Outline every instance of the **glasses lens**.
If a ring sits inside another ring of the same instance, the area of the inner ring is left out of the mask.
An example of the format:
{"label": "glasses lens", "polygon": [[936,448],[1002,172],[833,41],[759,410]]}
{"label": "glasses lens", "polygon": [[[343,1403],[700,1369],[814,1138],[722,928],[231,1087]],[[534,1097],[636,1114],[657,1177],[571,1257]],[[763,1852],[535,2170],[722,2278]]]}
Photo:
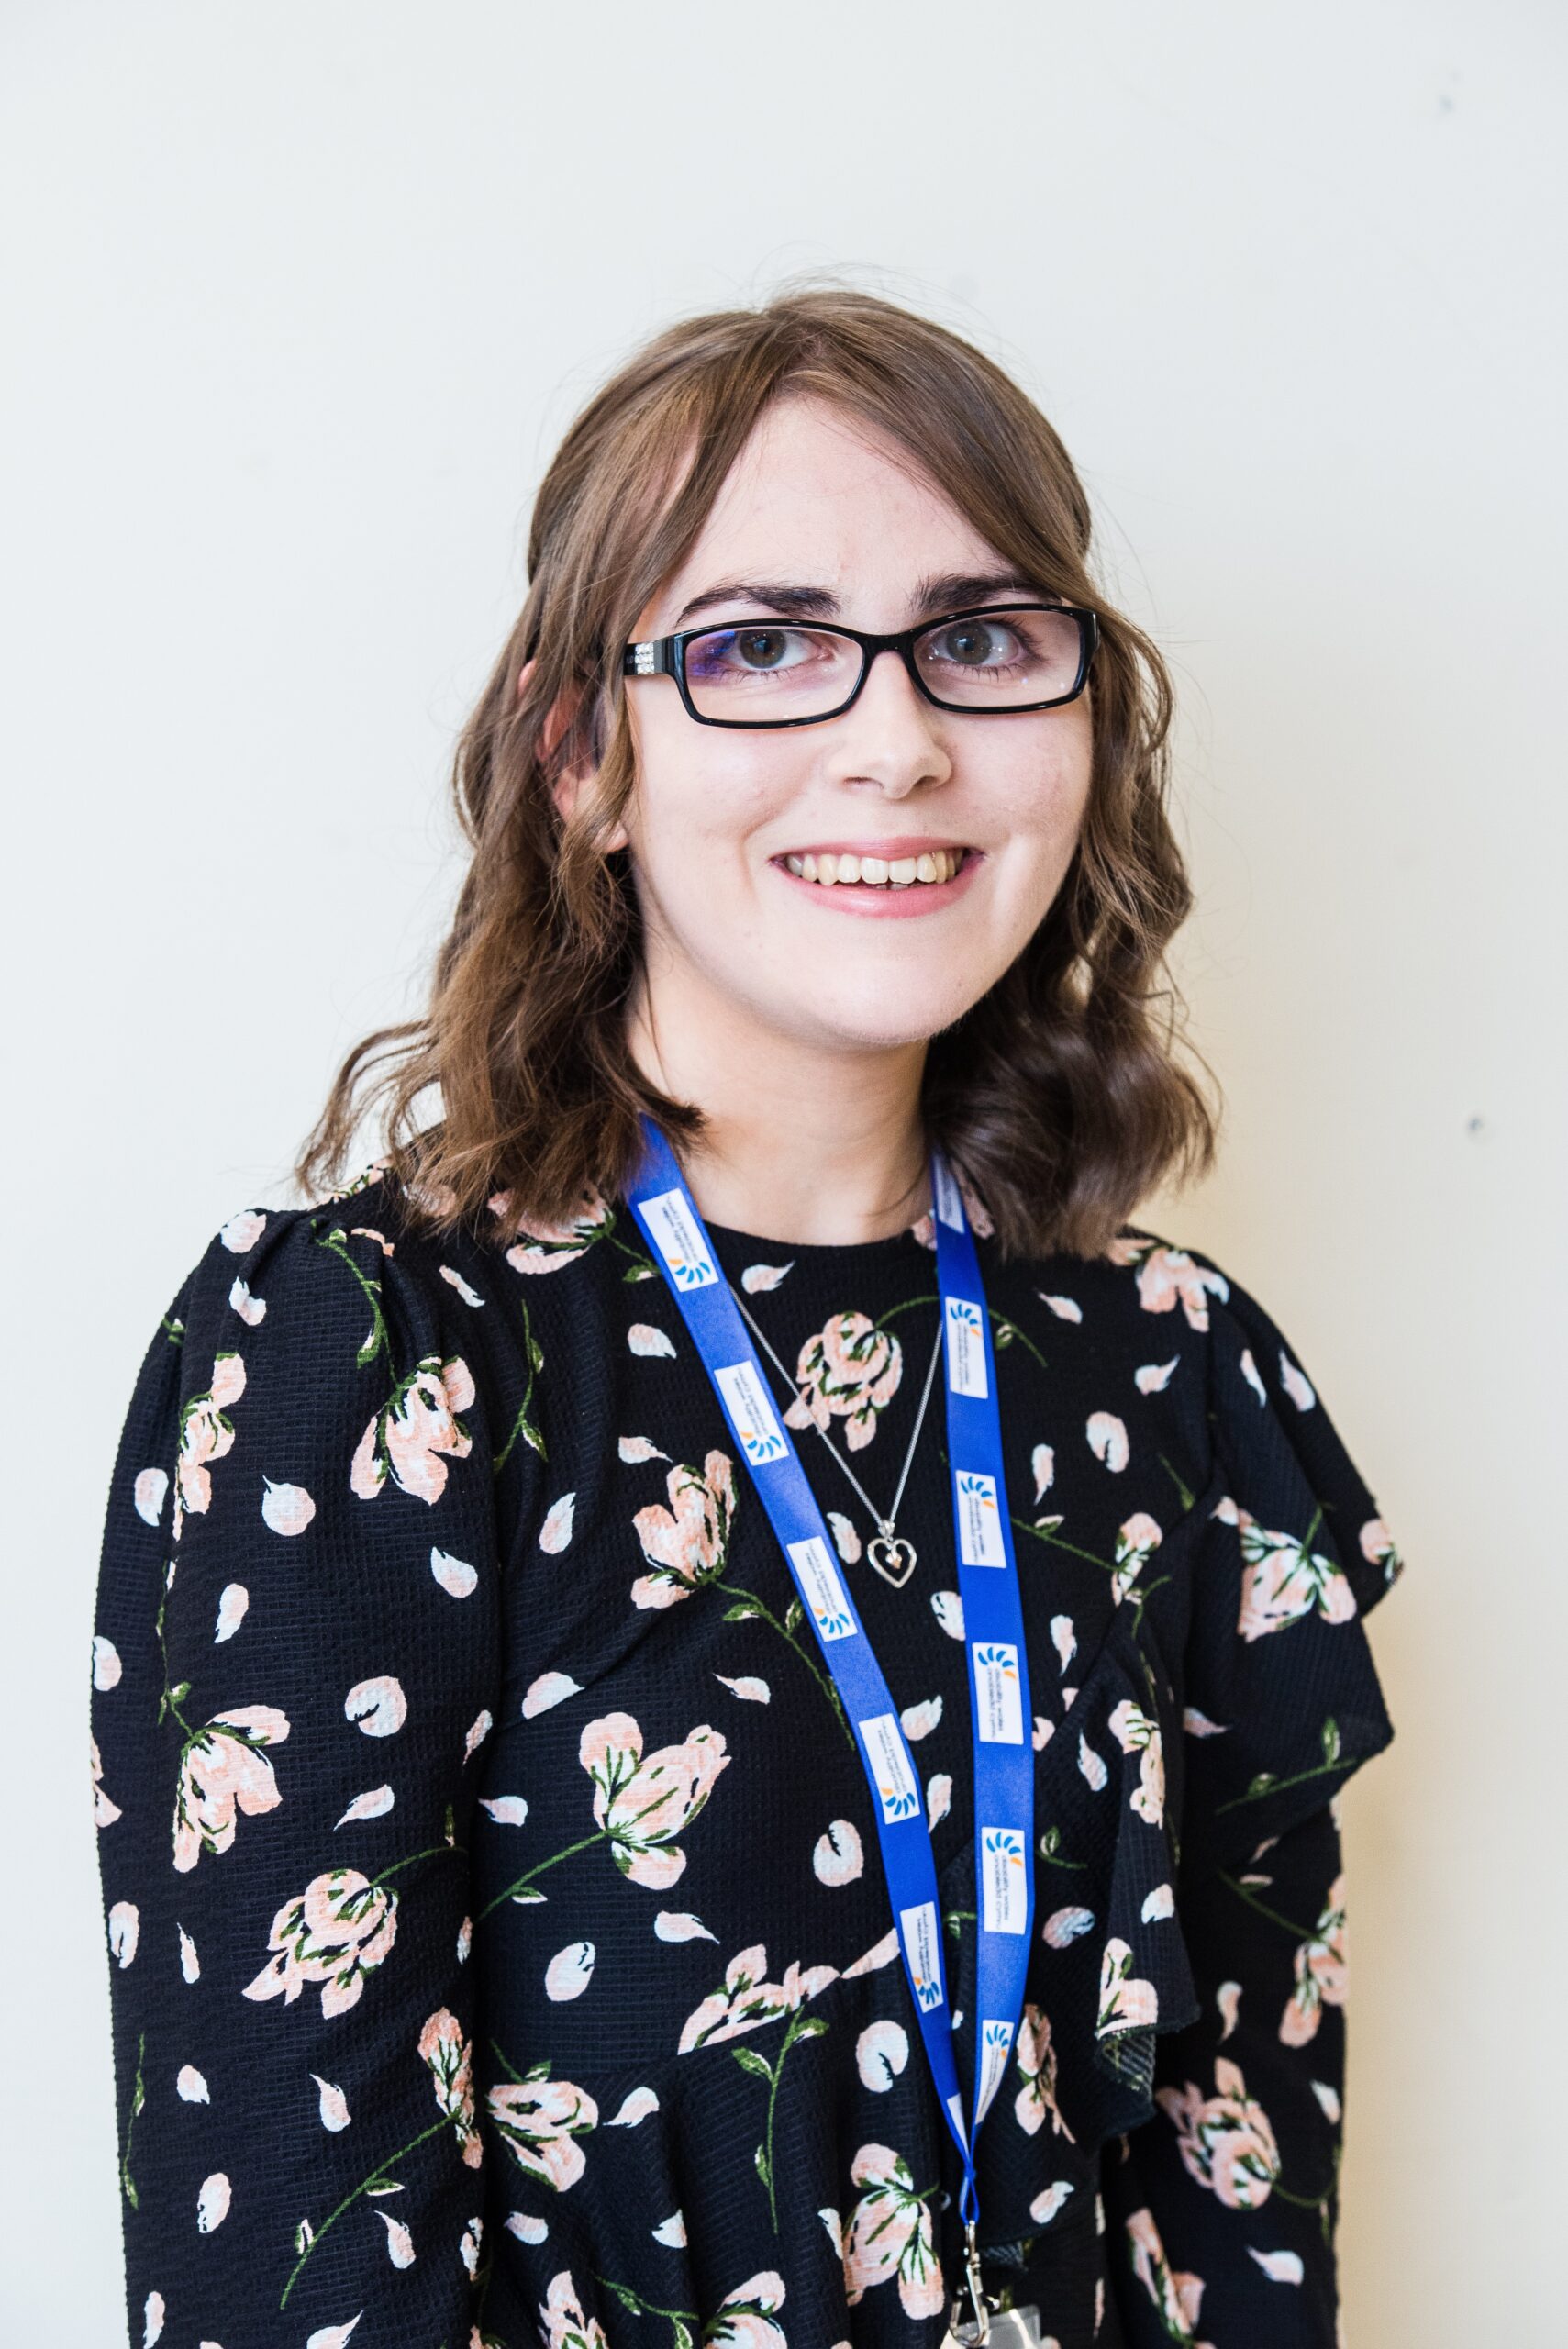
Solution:
{"label": "glasses lens", "polygon": [[702,716],[736,722],[767,724],[827,714],[847,700],[859,675],[860,649],[852,640],[809,628],[773,623],[755,623],[706,630],[687,643],[685,680],[694,705]]}
{"label": "glasses lens", "polygon": [[1049,609],[995,609],[940,624],[917,641],[916,658],[922,677],[933,694],[951,707],[1005,709],[1054,699],[1071,695],[1078,680],[1083,651],[1079,622],[1068,613]]}

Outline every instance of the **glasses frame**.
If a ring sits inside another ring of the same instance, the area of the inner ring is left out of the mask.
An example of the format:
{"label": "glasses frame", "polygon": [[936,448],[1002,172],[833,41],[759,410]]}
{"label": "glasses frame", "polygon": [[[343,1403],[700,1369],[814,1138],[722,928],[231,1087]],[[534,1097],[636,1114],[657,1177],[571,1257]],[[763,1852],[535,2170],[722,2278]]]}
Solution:
{"label": "glasses frame", "polygon": [[[962,715],[1013,716],[1063,706],[1083,693],[1099,639],[1098,617],[1093,610],[1062,603],[1028,600],[973,607],[933,617],[900,632],[875,633],[816,620],[760,618],[707,624],[649,640],[628,642],[623,647],[622,674],[628,676],[673,675],[689,718],[700,724],[734,729],[775,730],[826,722],[847,712],[862,690],[875,657],[885,651],[897,653],[918,693],[933,706]],[[862,649],[861,672],[846,698],[834,708],[805,718],[742,719],[711,717],[696,709],[686,677],[686,655],[689,643],[709,634],[769,625],[806,629],[847,639]],[[996,617],[1020,610],[1055,610],[1077,621],[1081,656],[1071,690],[1040,701],[995,707],[947,701],[934,692],[920,674],[913,654],[917,642],[934,630],[965,618]]]}

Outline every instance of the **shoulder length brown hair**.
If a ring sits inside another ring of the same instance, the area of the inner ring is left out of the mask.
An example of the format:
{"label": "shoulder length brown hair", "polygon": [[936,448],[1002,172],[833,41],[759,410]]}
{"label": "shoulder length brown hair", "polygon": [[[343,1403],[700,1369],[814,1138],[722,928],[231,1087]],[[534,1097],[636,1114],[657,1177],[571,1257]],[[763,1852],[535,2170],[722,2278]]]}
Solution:
{"label": "shoulder length brown hair", "polygon": [[[1051,423],[998,364],[947,328],[866,292],[819,284],[673,323],[638,350],[576,416],[544,477],[530,518],[528,597],[456,749],[451,788],[472,856],[422,1019],[374,1031],[348,1054],[294,1171],[307,1194],[340,1181],[365,1110],[380,1105],[387,1164],[415,1219],[436,1230],[483,1226],[493,1196],[512,1222],[558,1228],[623,1195],[640,1152],[639,1113],[651,1111],[679,1153],[704,1132],[704,1113],[659,1091],[635,1066],[625,1036],[625,1011],[642,945],[628,852],[601,846],[636,785],[619,655],[650,598],[684,559],[762,410],[784,395],[812,395],[892,438],[1019,573],[1100,617],[1092,685],[1093,774],[1081,838],[1055,900],[1026,947],[979,1002],[929,1041],[921,1091],[924,1125],[985,1203],[1004,1254],[1096,1253],[1160,1178],[1206,1168],[1214,1154],[1214,1116],[1177,1043],[1177,1000],[1162,956],[1192,898],[1166,809],[1173,687],[1156,645],[1107,603],[1090,573],[1091,512],[1079,476]],[[586,762],[596,771],[567,822],[550,793],[565,763]],[[439,1120],[419,1127],[415,1105],[438,1087]],[[558,741],[545,721],[556,704],[573,717]]]}

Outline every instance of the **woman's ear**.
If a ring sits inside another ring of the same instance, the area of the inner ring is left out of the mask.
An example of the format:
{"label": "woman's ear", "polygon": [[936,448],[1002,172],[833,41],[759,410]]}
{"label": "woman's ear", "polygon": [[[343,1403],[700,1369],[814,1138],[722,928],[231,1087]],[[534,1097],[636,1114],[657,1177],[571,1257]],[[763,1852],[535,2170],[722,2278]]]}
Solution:
{"label": "woman's ear", "polygon": [[[595,769],[590,762],[575,762],[564,767],[550,784],[551,796],[562,820],[568,820],[575,809],[580,795],[593,778]],[[544,759],[550,760],[572,723],[577,697],[560,696],[546,714],[540,736],[540,747]],[[519,669],[517,691],[520,700],[537,662],[531,659]],[[616,836],[606,845],[611,848],[628,845],[624,827],[617,824]]]}

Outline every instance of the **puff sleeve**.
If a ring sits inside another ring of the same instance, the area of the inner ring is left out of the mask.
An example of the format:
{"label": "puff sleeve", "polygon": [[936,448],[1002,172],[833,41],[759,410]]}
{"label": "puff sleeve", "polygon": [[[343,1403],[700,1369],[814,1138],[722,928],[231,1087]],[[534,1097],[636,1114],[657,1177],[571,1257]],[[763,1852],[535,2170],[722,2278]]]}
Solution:
{"label": "puff sleeve", "polygon": [[1267,2341],[1276,2349],[1334,2349],[1339,2308],[1334,2248],[1344,2100],[1346,1899],[1335,1795],[1349,1775],[1393,1736],[1363,1624],[1402,1564],[1376,1505],[1307,1375],[1273,1321],[1248,1294],[1208,1265],[1202,1275],[1213,1292],[1208,1412],[1214,1447],[1185,1659],[1183,1820],[1177,1908],[1200,2008],[1195,2021],[1158,2042],[1153,2115],[1105,2150],[1104,2175],[1118,2306],[1129,2344]]}
{"label": "puff sleeve", "polygon": [[110,1967],[128,2299],[133,2343],[250,2349],[468,2342],[483,2212],[473,2089],[468,1856],[477,1750],[491,1727],[500,1674],[496,1492],[486,1406],[471,1368],[455,1288],[409,1268],[373,1189],[333,1209],[238,1216],[207,1247],[152,1340],[130,1400],[106,1508],[94,1643],[94,1776]]}

